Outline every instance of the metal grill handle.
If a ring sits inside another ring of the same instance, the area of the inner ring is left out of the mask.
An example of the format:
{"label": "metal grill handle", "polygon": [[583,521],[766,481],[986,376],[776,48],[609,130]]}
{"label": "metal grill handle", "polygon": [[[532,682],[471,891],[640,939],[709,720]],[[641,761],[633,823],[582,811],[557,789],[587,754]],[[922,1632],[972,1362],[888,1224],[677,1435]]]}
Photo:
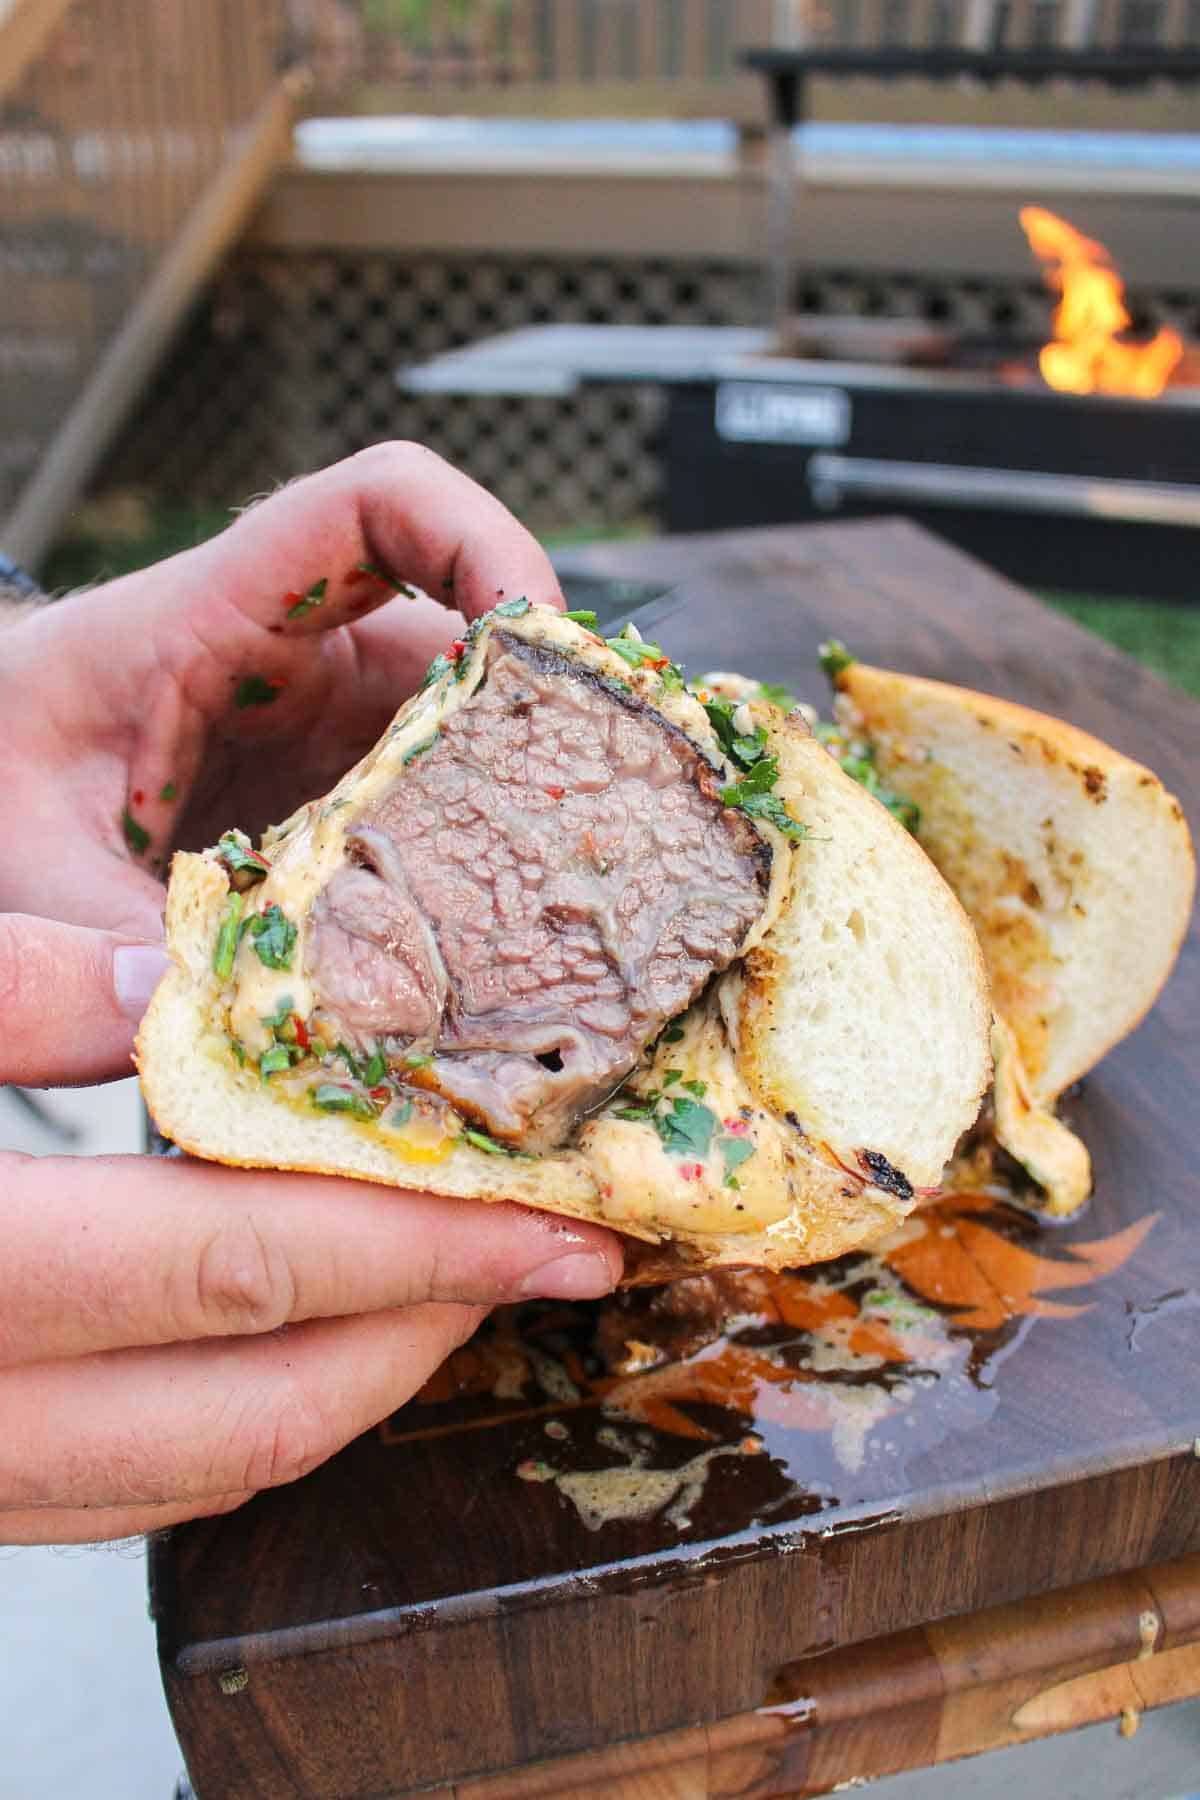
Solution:
{"label": "metal grill handle", "polygon": [[1103,479],[981,467],[855,457],[823,452],[811,456],[807,471],[813,502],[825,510],[835,510],[848,499],[876,499],[907,502],[936,507],[997,509],[1200,529],[1200,486],[1119,479]]}

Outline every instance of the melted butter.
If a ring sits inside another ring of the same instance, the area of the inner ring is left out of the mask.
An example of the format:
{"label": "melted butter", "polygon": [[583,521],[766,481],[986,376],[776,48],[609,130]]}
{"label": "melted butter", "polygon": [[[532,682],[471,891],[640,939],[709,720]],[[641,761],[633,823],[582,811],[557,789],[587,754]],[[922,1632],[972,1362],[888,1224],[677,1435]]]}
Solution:
{"label": "melted butter", "polygon": [[674,1469],[648,1467],[648,1452],[612,1429],[599,1433],[601,1441],[625,1456],[624,1464],[599,1470],[556,1472],[543,1462],[522,1463],[517,1472],[524,1480],[551,1481],[574,1507],[586,1528],[595,1532],[607,1524],[644,1520],[660,1514],[676,1529],[683,1532],[691,1522],[691,1514],[702,1497],[711,1465],[719,1459],[759,1453],[760,1447],[756,1439],[747,1439],[737,1445],[716,1447],[703,1451]]}
{"label": "melted butter", "polygon": [[[993,1169],[984,1192],[974,1165],[963,1165],[964,1186],[921,1210],[879,1252],[852,1252],[824,1265],[791,1272],[721,1270],[654,1288],[633,1289],[588,1306],[546,1302],[497,1310],[473,1342],[454,1354],[420,1398],[426,1406],[455,1403],[465,1429],[502,1423],[501,1402],[516,1420],[537,1419],[538,1455],[515,1471],[524,1479],[554,1484],[587,1529],[653,1519],[674,1530],[694,1528],[711,1537],[904,1492],[914,1457],[924,1467],[940,1443],[984,1430],[997,1405],[1006,1361],[1029,1333],[1047,1328],[1038,1315],[1058,1289],[1087,1289],[1119,1270],[1153,1225],[1152,1216],[1097,1242],[1065,1245],[1012,1203],[1011,1190]],[[724,1457],[753,1455],[758,1459],[714,1483],[711,1472]],[[1070,1331],[1073,1310],[1055,1300],[1054,1332]],[[1196,1303],[1171,1293],[1155,1309]],[[830,1531],[860,1528],[862,1520],[830,1525]]]}

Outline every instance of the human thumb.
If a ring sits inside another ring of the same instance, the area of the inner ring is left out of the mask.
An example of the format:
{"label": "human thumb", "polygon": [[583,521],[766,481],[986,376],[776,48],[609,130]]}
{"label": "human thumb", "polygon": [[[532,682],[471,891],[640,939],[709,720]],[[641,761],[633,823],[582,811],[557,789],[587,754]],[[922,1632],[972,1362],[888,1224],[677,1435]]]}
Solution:
{"label": "human thumb", "polygon": [[131,1073],[131,1053],[136,1027],[169,960],[161,945],[17,913],[0,914],[0,1081],[32,1086],[98,1081]]}

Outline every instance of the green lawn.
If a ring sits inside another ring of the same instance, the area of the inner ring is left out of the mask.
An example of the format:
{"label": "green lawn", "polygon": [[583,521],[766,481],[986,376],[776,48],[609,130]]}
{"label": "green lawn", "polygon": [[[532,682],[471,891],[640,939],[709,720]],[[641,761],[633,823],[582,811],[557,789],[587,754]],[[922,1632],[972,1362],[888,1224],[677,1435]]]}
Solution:
{"label": "green lawn", "polygon": [[[136,510],[116,531],[103,513],[86,518],[56,546],[45,571],[46,586],[53,592],[117,576],[161,559],[204,540],[228,523],[229,514],[213,509],[159,508]],[[1067,615],[1136,658],[1184,690],[1200,697],[1200,606],[1079,595],[1047,594],[1043,598]],[[557,534],[549,542],[561,546],[605,535],[602,526]]]}
{"label": "green lawn", "polygon": [[1182,604],[1047,593],[1043,598],[1080,624],[1093,631],[1189,693],[1200,697],[1200,604]]}

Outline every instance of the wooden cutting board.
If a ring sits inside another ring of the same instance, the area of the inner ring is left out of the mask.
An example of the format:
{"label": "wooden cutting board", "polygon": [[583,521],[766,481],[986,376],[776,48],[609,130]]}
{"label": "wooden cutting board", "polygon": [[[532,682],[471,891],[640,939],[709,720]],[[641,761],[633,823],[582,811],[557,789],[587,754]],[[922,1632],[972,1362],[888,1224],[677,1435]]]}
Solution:
{"label": "wooden cutting board", "polygon": [[[412,1404],[309,1478],[224,1518],[183,1527],[154,1547],[153,1598],[167,1695],[199,1800],[387,1796],[741,1714],[767,1702],[780,1668],[814,1653],[1200,1550],[1200,1163],[1194,1141],[1200,1061],[1200,961],[1194,928],[1171,985],[1149,1020],[1070,1097],[1065,1110],[1094,1157],[1097,1191],[1081,1219],[1053,1229],[970,1195],[947,1198],[918,1235],[888,1255],[755,1282],[739,1294],[739,1318],[719,1336],[688,1286],[585,1307],[540,1306],[497,1318]],[[567,574],[659,595],[637,617],[694,671],[735,667],[822,702],[817,644],[837,634],[864,659],[978,687],[1060,714],[1151,765],[1200,821],[1200,708],[980,566],[902,522],[757,530],[593,548],[573,555]]]}

